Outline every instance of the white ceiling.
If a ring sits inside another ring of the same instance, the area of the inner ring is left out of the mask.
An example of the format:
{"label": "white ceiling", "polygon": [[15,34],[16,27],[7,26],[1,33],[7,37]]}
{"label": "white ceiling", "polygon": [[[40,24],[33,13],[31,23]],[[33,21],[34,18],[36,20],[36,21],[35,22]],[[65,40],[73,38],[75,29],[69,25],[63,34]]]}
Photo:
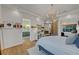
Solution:
{"label": "white ceiling", "polygon": [[[7,6],[10,6],[10,7],[13,6],[19,9],[20,11],[25,12],[23,13],[25,16],[28,16],[28,15],[33,15],[33,16],[46,16],[48,12],[50,6],[50,4],[14,4],[14,5],[11,5],[9,4],[9,5],[7,5]],[[79,4],[55,4],[53,5],[53,9],[56,9],[58,11],[58,14],[63,14],[63,13],[69,12],[77,9],[79,9]],[[6,5],[5,6],[6,6]]]}
{"label": "white ceiling", "polygon": [[[21,8],[36,15],[42,16],[46,16],[46,15],[48,12],[50,5],[51,4],[18,4],[14,6],[17,6],[15,7]],[[60,14],[72,11],[76,9],[79,9],[79,4],[54,4],[53,7],[54,10],[55,8],[58,12],[58,14]]]}

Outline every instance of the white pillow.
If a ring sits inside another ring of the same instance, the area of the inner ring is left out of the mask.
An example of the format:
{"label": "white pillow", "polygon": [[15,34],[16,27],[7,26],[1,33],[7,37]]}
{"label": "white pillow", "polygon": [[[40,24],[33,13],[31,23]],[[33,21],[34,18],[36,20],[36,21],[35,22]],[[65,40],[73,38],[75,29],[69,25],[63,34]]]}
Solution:
{"label": "white pillow", "polygon": [[70,32],[64,32],[65,37],[66,36],[69,36],[73,34]]}
{"label": "white pillow", "polygon": [[68,36],[66,40],[66,44],[73,44],[73,43],[75,40],[77,36],[77,34],[72,34]]}

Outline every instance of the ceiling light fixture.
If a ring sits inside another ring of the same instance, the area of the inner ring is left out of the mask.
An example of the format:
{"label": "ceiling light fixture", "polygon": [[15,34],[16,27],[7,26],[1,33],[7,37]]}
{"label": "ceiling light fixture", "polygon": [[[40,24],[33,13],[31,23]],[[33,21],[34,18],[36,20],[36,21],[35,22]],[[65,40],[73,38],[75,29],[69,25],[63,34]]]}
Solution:
{"label": "ceiling light fixture", "polygon": [[51,17],[56,17],[57,11],[52,7],[55,5],[51,4],[48,11],[48,16]]}

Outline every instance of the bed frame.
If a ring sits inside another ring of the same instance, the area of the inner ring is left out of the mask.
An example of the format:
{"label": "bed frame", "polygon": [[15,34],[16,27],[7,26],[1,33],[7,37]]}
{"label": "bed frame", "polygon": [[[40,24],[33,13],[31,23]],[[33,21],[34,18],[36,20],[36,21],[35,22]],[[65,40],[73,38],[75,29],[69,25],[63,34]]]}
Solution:
{"label": "bed frame", "polygon": [[39,51],[43,50],[41,51],[43,51],[48,55],[54,55],[54,54],[50,52],[40,45],[39,46]]}

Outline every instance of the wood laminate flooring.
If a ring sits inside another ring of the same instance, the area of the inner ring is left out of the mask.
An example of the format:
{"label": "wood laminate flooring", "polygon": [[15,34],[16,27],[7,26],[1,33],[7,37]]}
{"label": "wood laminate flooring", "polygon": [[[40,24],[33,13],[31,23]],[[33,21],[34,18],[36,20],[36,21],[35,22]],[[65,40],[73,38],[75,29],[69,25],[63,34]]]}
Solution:
{"label": "wood laminate flooring", "polygon": [[35,41],[31,42],[30,39],[24,39],[24,43],[20,45],[19,45],[9,48],[2,50],[1,49],[1,54],[4,55],[29,55],[29,52],[28,54],[27,49],[34,47],[36,42]]}

